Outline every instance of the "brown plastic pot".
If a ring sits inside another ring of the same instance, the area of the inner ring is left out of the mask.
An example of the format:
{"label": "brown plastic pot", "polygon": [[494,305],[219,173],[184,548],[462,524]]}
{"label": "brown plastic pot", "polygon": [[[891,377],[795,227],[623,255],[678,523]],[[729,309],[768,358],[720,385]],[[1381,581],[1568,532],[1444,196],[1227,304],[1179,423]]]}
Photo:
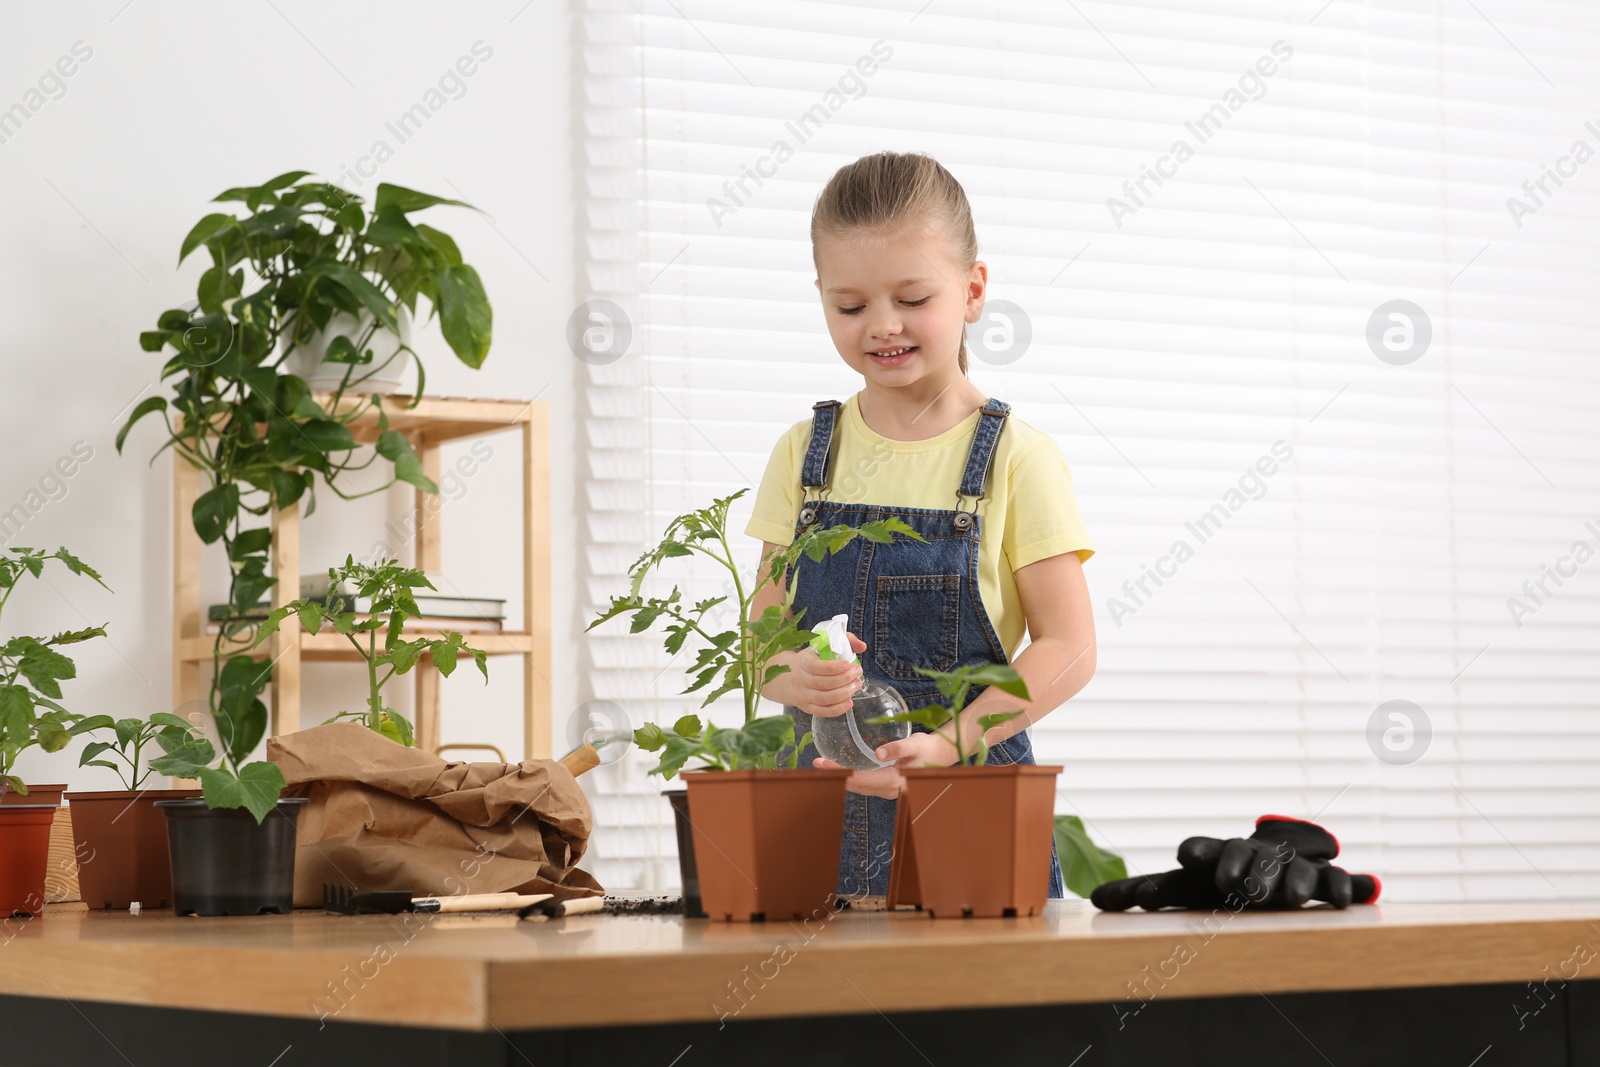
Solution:
{"label": "brown plastic pot", "polygon": [[996,917],[1038,915],[1048,898],[1054,823],[1055,780],[1063,767],[1014,764],[1004,766],[904,768],[905,786],[897,805],[895,839],[887,901],[889,907],[917,904],[935,917]]}
{"label": "brown plastic pot", "polygon": [[0,919],[18,913],[36,915],[41,912],[45,901],[45,889],[51,827],[59,805],[9,803],[0,806]]}
{"label": "brown plastic pot", "polygon": [[171,906],[171,869],[166,816],[154,806],[156,801],[200,797],[200,790],[168,790],[67,792],[78,867],[79,897],[91,909],[125,910],[135,900],[144,908],[165,908]]}
{"label": "brown plastic pot", "polygon": [[61,805],[64,791],[68,788],[67,784],[36,785],[29,783],[27,795],[14,792],[9,785],[0,786],[0,805]]}
{"label": "brown plastic pot", "polygon": [[836,886],[846,798],[845,783],[851,770],[809,768],[737,771],[691,771],[680,776],[686,787],[702,907],[710,919],[732,921],[803,918],[830,914]]}

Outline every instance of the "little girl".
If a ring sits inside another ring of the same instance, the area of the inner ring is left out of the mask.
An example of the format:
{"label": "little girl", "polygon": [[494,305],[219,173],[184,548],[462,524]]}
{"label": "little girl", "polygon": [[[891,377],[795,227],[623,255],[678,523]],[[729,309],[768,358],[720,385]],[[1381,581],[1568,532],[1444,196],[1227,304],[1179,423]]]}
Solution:
{"label": "little girl", "polygon": [[[963,715],[962,736],[976,737],[979,716],[1020,709],[1023,714],[986,731],[989,764],[1035,763],[1026,728],[1077,693],[1094,673],[1096,658],[1092,610],[1081,566],[1094,552],[1076,505],[1070,471],[1054,439],[1016,418],[967,380],[966,327],[982,314],[987,282],[964,189],[942,165],[926,155],[882,152],[846,165],[831,178],[815,204],[811,227],[817,282],[832,343],[865,385],[845,402],[822,401],[778,441],[763,477],[746,533],[763,541],[763,561],[811,524],[856,526],[893,515],[907,521],[926,541],[899,538],[891,548],[858,539],[818,563],[803,557],[779,585],[764,585],[751,610],[756,618],[799,576],[794,609],[807,627],[848,612],[858,663],[822,659],[809,647],[779,659],[791,668],[764,688],[764,696],[785,705],[801,737],[814,717],[847,712],[863,677],[897,688],[913,708],[940,700],[937,687],[913,668],[948,670],[966,663],[1010,663],[1026,681],[1030,702],[979,686]],[[837,890],[848,899],[886,894],[901,767],[957,763],[953,726],[931,733],[918,724],[909,738],[878,748],[878,759],[896,765],[851,775]],[[801,766],[835,767],[809,744],[799,757]],[[1059,860],[1052,855],[1049,896],[1064,897]],[[1026,629],[1030,647],[1012,660]]]}

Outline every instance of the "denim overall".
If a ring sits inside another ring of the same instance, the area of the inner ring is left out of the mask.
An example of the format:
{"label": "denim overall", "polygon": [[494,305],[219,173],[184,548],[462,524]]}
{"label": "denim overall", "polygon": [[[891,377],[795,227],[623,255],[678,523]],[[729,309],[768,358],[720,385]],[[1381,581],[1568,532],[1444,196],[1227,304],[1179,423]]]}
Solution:
{"label": "denim overall", "polygon": [[[895,687],[913,708],[942,700],[936,684],[913,670],[917,667],[943,671],[976,662],[1008,663],[1008,658],[981,600],[978,564],[983,519],[976,513],[1010,405],[991,398],[983,407],[960,486],[954,492],[957,508],[947,510],[836,502],[820,499],[827,489],[840,401],[815,403],[810,439],[801,474],[804,501],[796,526],[797,538],[811,524],[856,526],[894,516],[903,520],[927,541],[921,543],[899,535],[892,546],[857,537],[837,553],[814,562],[804,555],[785,574],[787,589],[800,577],[792,607],[802,626],[813,627],[839,613],[849,613],[849,629],[868,644],[860,656],[865,680]],[[851,793],[847,797],[837,892],[845,898],[886,895],[897,801]],[[1035,763],[1026,730],[988,749],[988,764]],[[1059,860],[1052,842],[1049,898],[1065,896]],[[787,705],[797,739],[811,728],[811,715]],[[811,743],[800,753],[799,766],[811,766],[818,753]],[[969,692],[968,705],[988,687],[975,685]],[[962,497],[973,499],[972,511],[961,510]]]}

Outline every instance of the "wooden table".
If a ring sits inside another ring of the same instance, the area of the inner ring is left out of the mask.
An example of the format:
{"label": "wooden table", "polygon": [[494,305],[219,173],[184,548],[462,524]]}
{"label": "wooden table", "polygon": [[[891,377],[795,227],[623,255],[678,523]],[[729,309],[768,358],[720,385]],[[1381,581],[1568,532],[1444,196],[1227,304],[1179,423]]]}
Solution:
{"label": "wooden table", "polygon": [[1252,914],[1178,912],[1104,914],[1076,900],[1053,902],[1040,918],[933,921],[920,913],[844,913],[806,923],[726,924],[669,917],[596,915],[539,923],[502,916],[336,916],[317,912],[218,919],[88,912],[79,905],[52,906],[36,921],[11,920],[0,943],[0,1062],[7,1064],[213,1062],[178,1053],[199,1048],[243,1049],[228,1064],[359,1064],[646,1063],[666,1067],[724,1062],[821,1063],[1061,1063],[1188,1063],[1381,1064],[1532,1065],[1600,1062],[1600,903],[1404,904]]}

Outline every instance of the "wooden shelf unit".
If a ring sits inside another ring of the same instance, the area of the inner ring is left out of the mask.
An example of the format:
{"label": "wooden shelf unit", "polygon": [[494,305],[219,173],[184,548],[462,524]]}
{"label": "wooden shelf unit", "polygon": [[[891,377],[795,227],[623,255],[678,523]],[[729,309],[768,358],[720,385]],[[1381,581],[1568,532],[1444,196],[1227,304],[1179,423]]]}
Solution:
{"label": "wooden shelf unit", "polygon": [[[463,633],[469,644],[497,656],[522,656],[524,701],[524,759],[552,757],[550,658],[551,654],[549,401],[423,398],[415,408],[405,408],[409,395],[382,398],[390,428],[404,434],[418,453],[427,476],[438,484],[441,477],[440,447],[443,443],[520,427],[523,470],[522,547],[523,562],[523,617],[520,631]],[[202,700],[201,665],[212,658],[214,635],[205,632],[207,614],[200,583],[202,545],[193,527],[191,508],[201,489],[201,471],[174,455],[174,560],[173,663],[175,704]],[[301,728],[301,663],[360,659],[344,637],[327,630],[314,635],[293,624],[284,626],[258,650],[248,651],[246,641],[224,645],[229,654],[240,652],[273,660],[270,734],[291,733]],[[273,607],[280,607],[298,597],[300,574],[300,512],[298,504],[275,511],[272,524]],[[416,696],[415,726],[418,746],[432,752],[440,746],[439,675],[426,664],[412,670]],[[415,490],[414,567],[435,572],[441,567],[441,533],[438,509],[430,517],[427,492]],[[348,425],[358,444],[373,444],[378,436],[376,412],[369,410]],[[327,408],[331,397],[319,393],[315,398]],[[345,411],[362,401],[347,400]]]}

